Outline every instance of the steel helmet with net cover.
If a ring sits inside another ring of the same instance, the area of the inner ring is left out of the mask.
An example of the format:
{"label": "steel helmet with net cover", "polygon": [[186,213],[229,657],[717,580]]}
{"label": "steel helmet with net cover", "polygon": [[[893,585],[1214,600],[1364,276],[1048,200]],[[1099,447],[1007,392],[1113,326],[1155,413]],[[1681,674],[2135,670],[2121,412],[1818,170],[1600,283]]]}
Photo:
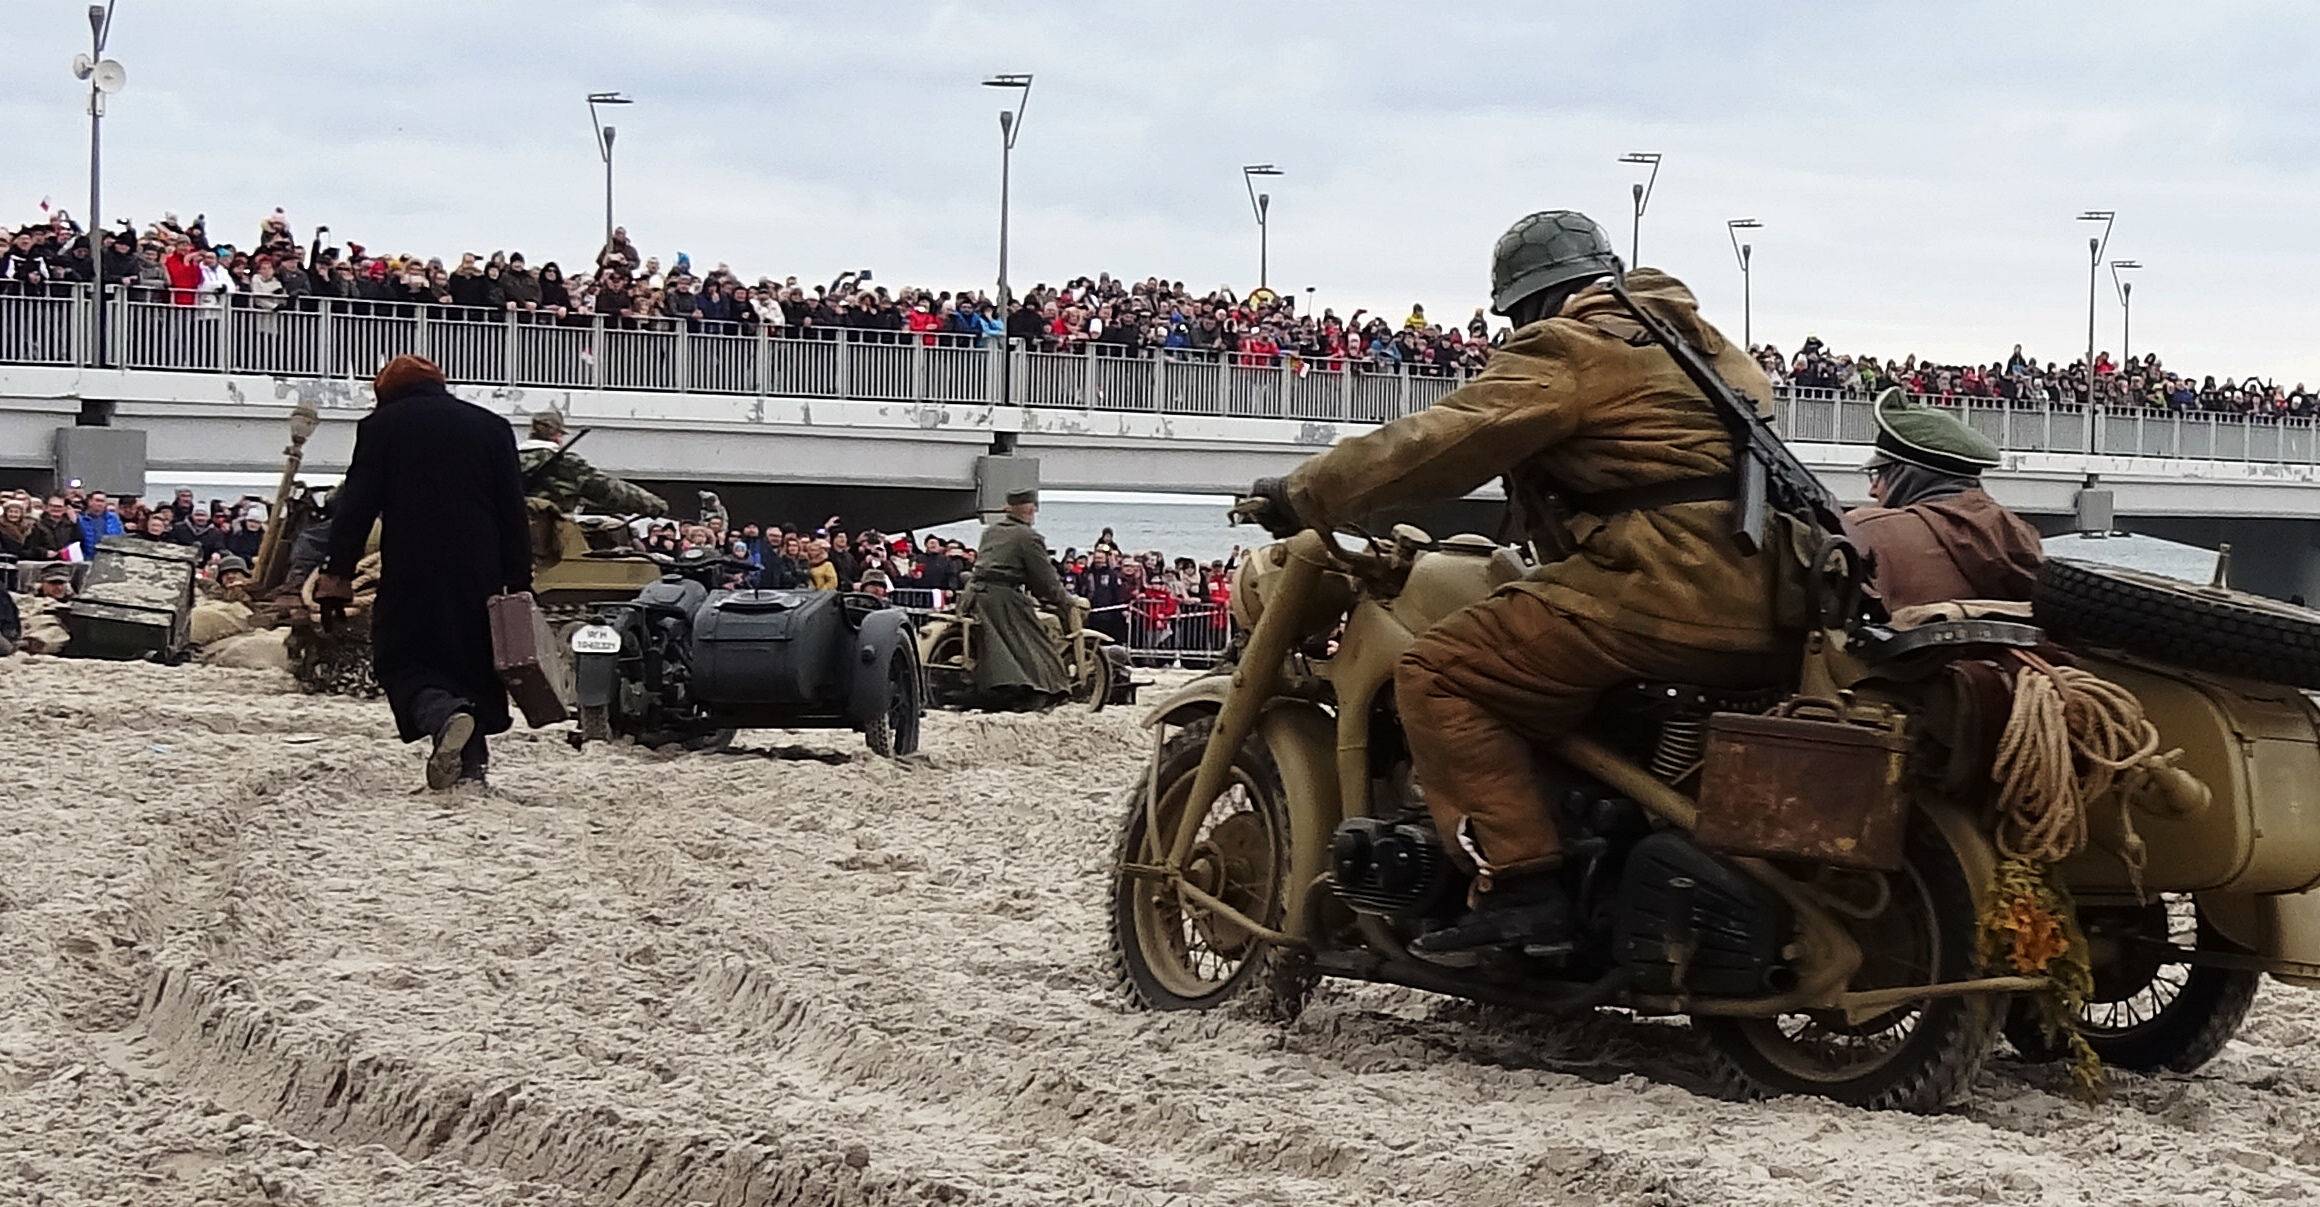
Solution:
{"label": "steel helmet with net cover", "polygon": [[1516,222],[1497,242],[1492,261],[1492,310],[1502,315],[1526,297],[1571,281],[1605,276],[1618,270],[1620,263],[1605,231],[1594,220],[1576,211],[1551,210],[1534,213]]}

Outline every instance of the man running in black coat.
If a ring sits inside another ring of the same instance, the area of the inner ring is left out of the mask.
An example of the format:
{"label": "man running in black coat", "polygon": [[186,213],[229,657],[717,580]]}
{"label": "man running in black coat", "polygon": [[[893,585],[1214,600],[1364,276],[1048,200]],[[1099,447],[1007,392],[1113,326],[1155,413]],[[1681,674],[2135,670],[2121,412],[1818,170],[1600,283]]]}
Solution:
{"label": "man running in black coat", "polygon": [[314,592],[318,601],[351,600],[351,582],[375,519],[381,526],[382,577],[372,621],[375,674],[391,705],[402,741],[434,740],[426,771],[428,788],[443,790],[459,780],[482,781],[488,756],[485,737],[511,728],[507,699],[496,671],[486,605],[491,595],[530,589],[531,565],[520,471],[512,429],[503,418],[451,395],[439,368],[423,358],[402,355],[389,362],[374,381],[376,408],[359,423],[351,463],[333,504],[329,551]]}

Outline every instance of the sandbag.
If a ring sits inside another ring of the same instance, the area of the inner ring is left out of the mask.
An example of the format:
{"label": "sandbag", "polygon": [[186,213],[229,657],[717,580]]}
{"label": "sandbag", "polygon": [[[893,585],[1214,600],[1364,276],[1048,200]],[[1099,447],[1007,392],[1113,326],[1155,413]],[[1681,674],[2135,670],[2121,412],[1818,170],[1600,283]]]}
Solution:
{"label": "sandbag", "polygon": [[246,632],[226,637],[213,645],[205,645],[197,658],[201,664],[241,669],[270,669],[288,672],[291,668],[291,660],[285,645],[288,629],[278,628]]}
{"label": "sandbag", "polygon": [[253,611],[244,604],[228,601],[205,601],[194,606],[189,620],[189,637],[194,644],[206,646],[233,636],[251,631]]}

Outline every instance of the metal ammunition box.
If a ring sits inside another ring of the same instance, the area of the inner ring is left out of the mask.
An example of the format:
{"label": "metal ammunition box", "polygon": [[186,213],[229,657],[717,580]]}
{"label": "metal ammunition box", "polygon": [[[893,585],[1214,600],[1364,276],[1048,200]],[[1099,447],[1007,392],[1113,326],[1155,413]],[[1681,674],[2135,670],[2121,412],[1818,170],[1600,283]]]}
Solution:
{"label": "metal ammunition box", "polygon": [[1908,805],[1904,777],[1907,742],[1901,734],[1833,721],[1720,713],[1712,716],[1701,782],[1696,839],[1705,847],[1726,853],[1801,860],[1892,872],[1901,868]]}
{"label": "metal ammunition box", "polygon": [[65,625],[72,639],[67,651],[74,656],[127,660],[149,657],[175,659],[187,646],[197,548],[124,536],[110,536],[100,542],[77,597],[65,608]]}

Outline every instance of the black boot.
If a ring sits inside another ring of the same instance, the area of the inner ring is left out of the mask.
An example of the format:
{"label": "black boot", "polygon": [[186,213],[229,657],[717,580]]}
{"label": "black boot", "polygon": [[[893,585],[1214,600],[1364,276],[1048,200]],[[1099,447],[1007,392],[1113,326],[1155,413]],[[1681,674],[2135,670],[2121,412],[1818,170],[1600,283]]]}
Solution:
{"label": "black boot", "polygon": [[1566,955],[1575,945],[1571,903],[1552,868],[1516,877],[1499,877],[1488,892],[1478,894],[1469,912],[1452,924],[1426,933],[1410,945],[1410,952],[1423,959],[1453,967],[1476,963],[1486,950],[1517,947],[1530,956]]}

